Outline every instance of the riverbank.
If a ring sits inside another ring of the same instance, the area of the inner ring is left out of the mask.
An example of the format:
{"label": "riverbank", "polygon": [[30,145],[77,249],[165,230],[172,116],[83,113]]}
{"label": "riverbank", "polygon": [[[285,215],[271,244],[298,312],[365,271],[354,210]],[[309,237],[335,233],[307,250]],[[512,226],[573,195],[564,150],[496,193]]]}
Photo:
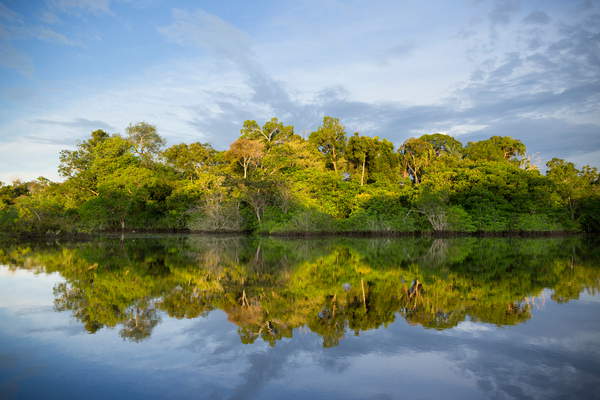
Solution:
{"label": "riverbank", "polygon": [[327,231],[299,232],[282,232],[272,233],[245,231],[203,231],[181,230],[141,230],[86,232],[51,232],[45,233],[23,232],[16,234],[0,233],[0,238],[34,239],[44,239],[89,240],[104,236],[117,237],[121,236],[172,235],[194,235],[219,236],[251,236],[281,238],[323,238],[334,237],[377,238],[400,238],[404,237],[411,238],[417,237],[434,238],[479,237],[519,237],[523,238],[534,237],[596,236],[599,232],[559,231],[514,231],[492,232],[455,232],[445,231],[441,232],[429,231],[402,232],[396,231],[366,231],[344,232]]}

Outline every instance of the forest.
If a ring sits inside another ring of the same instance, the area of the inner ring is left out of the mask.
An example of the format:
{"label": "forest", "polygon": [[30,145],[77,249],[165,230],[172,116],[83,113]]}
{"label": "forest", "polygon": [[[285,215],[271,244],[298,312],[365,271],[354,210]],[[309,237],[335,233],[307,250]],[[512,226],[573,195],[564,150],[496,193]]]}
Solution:
{"label": "forest", "polygon": [[522,141],[508,136],[497,136],[464,144],[449,135],[436,133],[408,139],[397,148],[389,140],[348,132],[339,119],[325,116],[320,126],[305,138],[295,132],[293,127],[273,118],[262,125],[252,120],[244,121],[239,137],[227,149],[220,152],[207,143],[181,143],[168,147],[153,125],[143,122],[129,125],[124,135],[95,130],[73,150],[61,150],[59,170],[63,182],[53,182],[43,177],[27,182],[0,183],[0,231],[9,234],[30,234],[53,235],[101,232],[250,232],[262,234],[362,233],[453,233],[594,232],[600,231],[600,176],[596,167],[578,166],[555,157],[542,166],[535,164]]}

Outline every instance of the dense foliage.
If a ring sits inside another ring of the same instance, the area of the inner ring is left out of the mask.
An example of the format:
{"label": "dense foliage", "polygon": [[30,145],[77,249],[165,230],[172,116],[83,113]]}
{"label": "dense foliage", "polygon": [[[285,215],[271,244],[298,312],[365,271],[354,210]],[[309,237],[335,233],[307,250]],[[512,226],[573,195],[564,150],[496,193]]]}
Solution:
{"label": "dense foliage", "polygon": [[125,137],[98,130],[74,149],[61,151],[59,172],[66,179],[60,184],[43,178],[30,182],[14,182],[9,185],[0,184],[0,229],[5,232],[26,232],[41,233],[154,230],[227,231],[251,231],[267,233],[312,232],[403,232],[426,231],[484,232],[563,231],[600,231],[600,179],[597,169],[588,166],[578,169],[571,163],[556,158],[548,162],[545,175],[532,163],[523,143],[516,139],[498,136],[464,145],[451,136],[437,133],[408,139],[397,149],[389,140],[357,134],[348,135],[339,119],[324,116],[322,125],[305,139],[294,133],[294,129],[274,118],[261,126],[255,121],[244,121],[240,136],[226,151],[218,151],[206,143],[177,144],[167,148],[153,126],[144,122],[128,126]]}
{"label": "dense foliage", "polygon": [[164,316],[176,318],[198,318],[215,309],[224,310],[230,322],[237,325],[241,341],[248,344],[260,338],[272,344],[284,337],[291,337],[295,328],[306,327],[322,336],[324,346],[335,346],[349,331],[355,334],[389,324],[400,316],[410,323],[437,330],[452,328],[465,319],[504,326],[525,322],[549,298],[561,303],[578,298],[583,290],[596,295],[600,287],[600,258],[595,237],[544,238],[532,239],[466,237],[451,239],[414,238],[402,239],[369,239],[287,240],[246,236],[186,236],[155,238],[104,239],[63,245],[17,242],[0,244],[0,263],[12,269],[27,269],[39,273],[59,273],[64,280],[54,286],[55,308],[59,311],[69,311],[91,334],[105,327],[118,327],[124,339],[138,341],[148,338]]}

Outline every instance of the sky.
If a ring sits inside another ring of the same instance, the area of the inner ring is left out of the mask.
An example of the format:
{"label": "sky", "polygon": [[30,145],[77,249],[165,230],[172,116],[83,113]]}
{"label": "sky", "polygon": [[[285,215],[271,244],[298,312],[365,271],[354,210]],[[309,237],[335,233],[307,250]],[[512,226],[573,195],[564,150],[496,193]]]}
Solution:
{"label": "sky", "polygon": [[600,0],[518,0],[388,1],[328,0],[262,1],[84,0],[0,0],[0,182],[44,177],[60,181],[57,171],[59,150],[73,148],[97,128],[121,134],[129,124],[144,121],[155,125],[169,145],[197,141],[210,143],[223,150],[237,137],[244,120],[252,119],[262,123],[274,116],[295,127],[297,133],[306,136],[316,129],[325,114],[340,118],[349,131],[388,139],[398,146],[408,138],[435,132],[451,134],[464,143],[497,135],[519,138],[527,145],[529,155],[541,168],[552,156],[600,167]]}

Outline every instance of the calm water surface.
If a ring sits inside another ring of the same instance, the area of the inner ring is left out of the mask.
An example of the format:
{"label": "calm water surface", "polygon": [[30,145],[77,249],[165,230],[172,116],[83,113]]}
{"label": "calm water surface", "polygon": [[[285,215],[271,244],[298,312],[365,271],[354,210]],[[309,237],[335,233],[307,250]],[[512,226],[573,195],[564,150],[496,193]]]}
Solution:
{"label": "calm water surface", "polygon": [[493,239],[328,239],[290,240],[238,237],[169,236],[142,236],[78,242],[0,242],[0,399],[68,398],[319,399],[513,399],[600,399],[600,243],[595,238]]}

